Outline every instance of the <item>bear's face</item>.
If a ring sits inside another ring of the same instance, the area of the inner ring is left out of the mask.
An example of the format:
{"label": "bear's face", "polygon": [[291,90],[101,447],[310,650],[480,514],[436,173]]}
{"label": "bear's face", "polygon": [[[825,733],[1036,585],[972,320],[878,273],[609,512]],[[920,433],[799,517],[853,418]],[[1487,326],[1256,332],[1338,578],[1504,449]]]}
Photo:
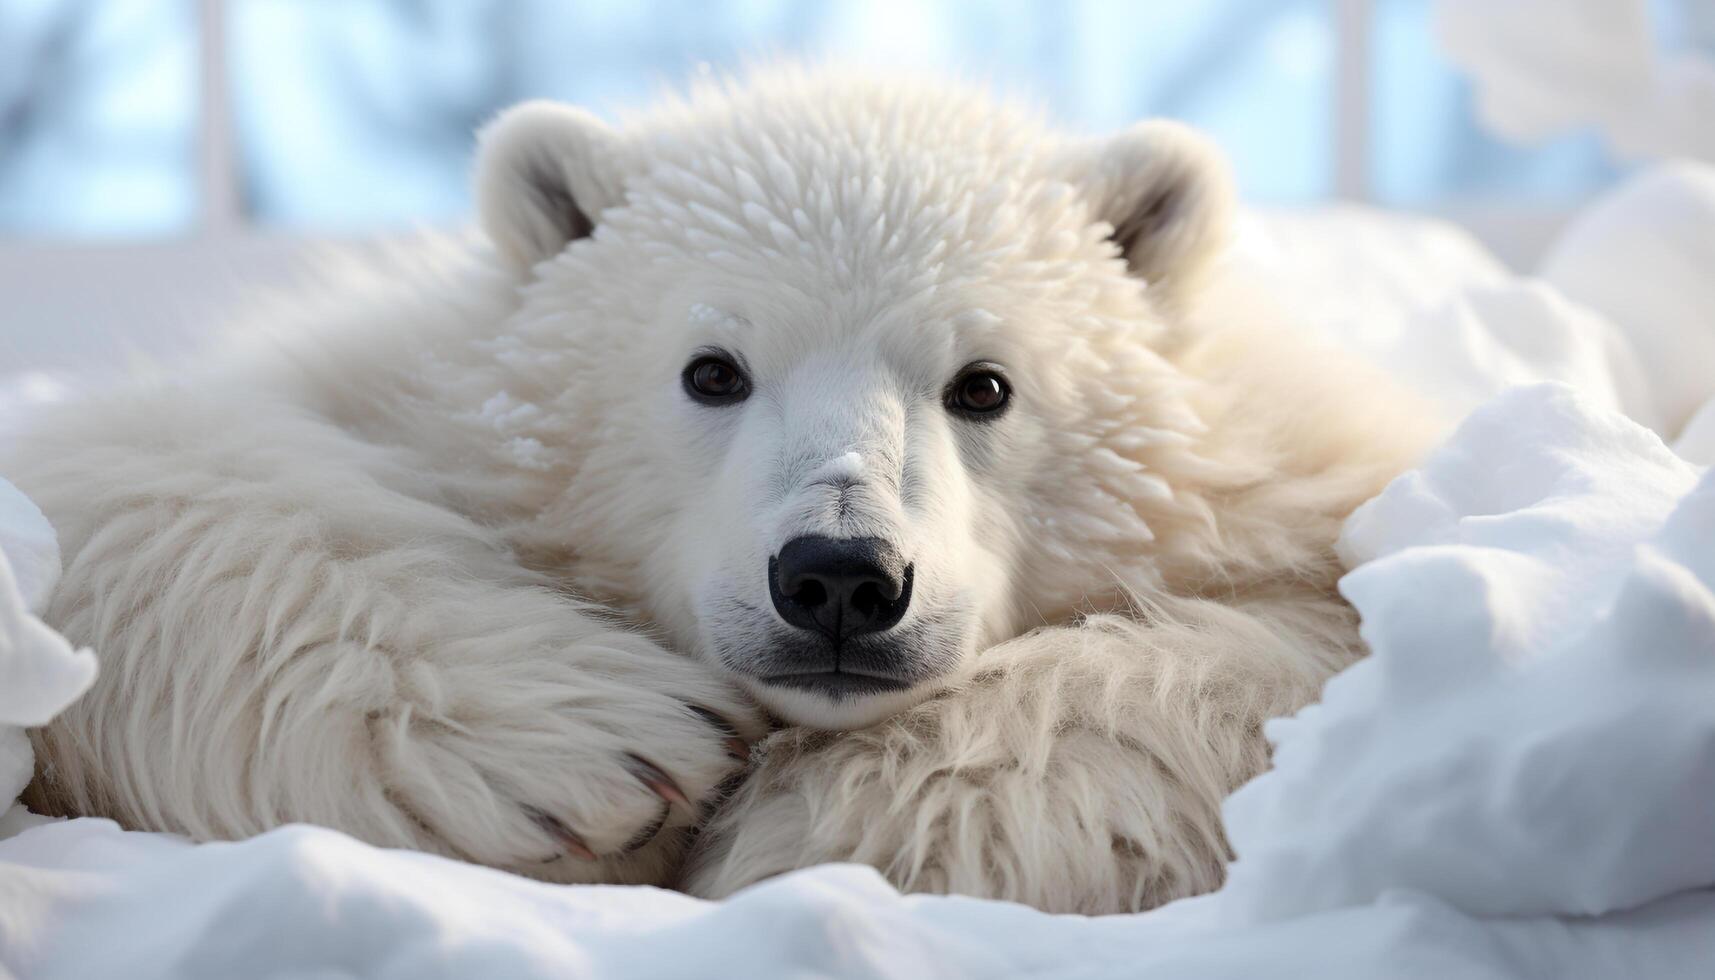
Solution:
{"label": "bear's face", "polygon": [[876,290],[781,290],[759,280],[736,295],[725,286],[670,305],[666,316],[684,320],[676,332],[679,369],[657,394],[663,408],[656,451],[670,457],[683,486],[673,545],[654,553],[645,574],[685,598],[695,647],[729,670],[779,715],[839,727],[867,724],[950,678],[972,652],[1014,633],[1022,619],[1016,605],[1022,493],[1046,460],[1040,402],[1051,396],[1025,349],[989,323],[977,302]]}
{"label": "bear's face", "polygon": [[[1205,150],[1176,127],[1152,123],[1105,145],[1065,145],[975,102],[950,107],[874,87],[807,98],[763,91],[708,107],[694,125],[659,126],[627,139],[574,110],[536,105],[515,110],[489,131],[479,186],[487,230],[527,280],[518,325],[571,351],[566,401],[578,425],[561,440],[575,474],[546,522],[577,557],[576,577],[593,592],[634,604],[681,645],[720,665],[776,713],[796,723],[844,729],[870,724],[934,692],[989,646],[1149,578],[1150,500],[1166,493],[1147,456],[1194,426],[1177,397],[1173,373],[1151,348],[1165,333],[1163,296],[1219,238],[1227,198]],[[902,106],[917,107],[917,125],[878,138],[866,122]]]}

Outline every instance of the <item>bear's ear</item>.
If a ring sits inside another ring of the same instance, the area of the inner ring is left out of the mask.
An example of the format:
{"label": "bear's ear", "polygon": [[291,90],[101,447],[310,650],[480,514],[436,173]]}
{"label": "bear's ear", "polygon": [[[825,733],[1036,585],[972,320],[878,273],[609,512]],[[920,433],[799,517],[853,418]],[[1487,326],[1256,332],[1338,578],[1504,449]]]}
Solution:
{"label": "bear's ear", "polygon": [[1233,218],[1235,194],[1232,179],[1222,154],[1211,142],[1184,125],[1163,119],[1140,122],[1114,137],[1078,148],[1080,179],[1091,198],[1096,216],[1113,226],[1112,236],[1133,275],[1144,280],[1153,296],[1171,306],[1186,298],[1209,264],[1227,242]]}
{"label": "bear's ear", "polygon": [[594,115],[577,107],[546,101],[531,101],[509,108],[481,130],[475,176],[475,193],[480,224],[498,251],[521,270],[561,252],[569,242],[590,235],[599,212],[622,199],[619,135]]}

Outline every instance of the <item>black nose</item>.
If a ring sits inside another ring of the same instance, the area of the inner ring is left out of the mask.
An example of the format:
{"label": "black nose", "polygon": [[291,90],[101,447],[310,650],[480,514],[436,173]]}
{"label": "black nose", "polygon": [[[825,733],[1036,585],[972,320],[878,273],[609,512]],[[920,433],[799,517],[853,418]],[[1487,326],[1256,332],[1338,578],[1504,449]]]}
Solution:
{"label": "black nose", "polygon": [[770,559],[769,578],[772,601],[781,618],[795,627],[820,632],[837,643],[853,635],[885,631],[900,622],[909,604],[912,588],[912,566],[904,565],[895,550],[883,540],[874,538],[839,539],[806,535],[787,542],[775,558]]}

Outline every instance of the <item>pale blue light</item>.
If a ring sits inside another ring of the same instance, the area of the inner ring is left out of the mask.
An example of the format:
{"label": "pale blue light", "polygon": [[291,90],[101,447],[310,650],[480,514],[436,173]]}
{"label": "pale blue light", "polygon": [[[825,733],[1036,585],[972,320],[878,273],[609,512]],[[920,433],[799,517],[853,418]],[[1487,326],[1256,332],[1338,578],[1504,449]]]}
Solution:
{"label": "pale blue light", "polygon": [[196,56],[189,0],[108,0],[79,7],[40,0],[9,0],[0,6],[0,212],[0,235],[28,234],[67,237],[154,237],[182,232],[195,220],[194,114],[196,102]]}
{"label": "pale blue light", "polygon": [[[619,4],[552,0],[229,0],[229,65],[246,213],[259,226],[360,233],[464,219],[469,207],[466,185],[475,128],[504,104],[532,96],[579,102],[605,114],[647,102],[694,71],[729,69],[758,54],[930,68],[979,78],[1045,106],[1065,127],[1087,132],[1111,131],[1150,114],[1176,116],[1204,129],[1229,152],[1245,195],[1256,201],[1312,201],[1333,193],[1335,46],[1332,0],[1207,0],[1196,4],[1118,0],[826,0],[645,0]],[[196,227],[197,29],[192,0],[5,0],[0,5],[0,112],[33,108],[33,124],[0,145],[0,235],[153,236],[187,233]],[[1573,137],[1539,149],[1503,146],[1479,131],[1464,85],[1436,53],[1425,0],[1375,0],[1371,184],[1385,203],[1427,204],[1452,198],[1573,203],[1616,175],[1593,139]],[[81,9],[64,70],[47,78],[32,72],[32,54],[56,17]],[[1689,3],[1665,0],[1667,30],[1707,42],[1715,23]]]}

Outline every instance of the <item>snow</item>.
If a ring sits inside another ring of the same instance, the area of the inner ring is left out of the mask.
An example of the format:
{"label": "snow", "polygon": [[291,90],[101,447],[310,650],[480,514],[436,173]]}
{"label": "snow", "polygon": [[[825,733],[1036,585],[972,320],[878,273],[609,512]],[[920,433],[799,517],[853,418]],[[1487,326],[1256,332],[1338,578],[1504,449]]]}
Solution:
{"label": "snow", "polygon": [[1600,916],[1715,882],[1715,565],[1697,548],[1715,546],[1715,481],[1673,454],[1651,433],[1555,384],[1516,389],[1474,413],[1444,448],[1352,516],[1340,545],[1347,561],[1364,563],[1342,581],[1342,592],[1364,616],[1364,637],[1375,654],[1328,683],[1319,706],[1270,725],[1279,747],[1273,773],[1236,792],[1223,814],[1240,856],[1223,897],[1261,920],[1372,901],[1391,888],[1418,889],[1480,916]]}
{"label": "snow", "polygon": [[1687,423],[1674,444],[1675,451],[1689,461],[1706,466],[1715,465],[1715,398],[1711,398]]}
{"label": "snow", "polygon": [[1681,161],[1649,169],[1616,188],[1580,214],[1543,259],[1542,278],[1568,298],[1613,323],[1628,338],[1644,376],[1649,377],[1654,407],[1664,431],[1675,431],[1715,395],[1715,259],[1715,165]]}
{"label": "snow", "polygon": [[[244,842],[195,845],[170,835],[128,832],[103,819],[46,820],[14,807],[0,818],[0,973],[32,977],[300,975],[380,976],[942,976],[1715,977],[1715,476],[1697,466],[1715,459],[1715,295],[1715,170],[1682,162],[1644,174],[1591,209],[1554,249],[1539,280],[1516,279],[1464,235],[1432,222],[1356,209],[1254,216],[1227,273],[1285,293],[1324,336],[1385,367],[1464,420],[1438,450],[1351,517],[1339,545],[1352,570],[1340,587],[1360,613],[1372,655],[1329,682],[1319,703],[1269,726],[1275,766],[1232,796],[1223,813],[1236,860],[1221,891],[1138,916],[1079,918],[967,898],[899,895],[872,870],[844,864],[804,870],[714,904],[650,888],[550,885],[425,854],[375,849],[323,828],[289,826]],[[34,618],[58,574],[59,554],[41,513],[0,480],[0,801],[14,798],[32,763],[19,725],[40,724],[90,684],[96,664]],[[499,392],[479,412],[503,436],[526,441],[533,407]]]}
{"label": "snow", "polygon": [[60,555],[56,535],[38,508],[20,490],[0,478],[0,557],[10,570],[23,606],[38,611],[44,604],[60,573]]}
{"label": "snow", "polygon": [[[1612,917],[1584,920],[1536,918],[1477,920],[1423,892],[1391,892],[1378,901],[1263,925],[1222,924],[1209,908],[1188,903],[1140,917],[1047,916],[1019,906],[957,898],[899,896],[870,869],[841,864],[785,876],[718,905],[646,888],[552,886],[420,854],[375,850],[313,827],[288,827],[243,843],[193,846],[162,836],[126,835],[102,821],[82,821],[34,830],[37,852],[0,879],[0,950],[21,975],[43,977],[125,976],[134,980],[171,976],[567,977],[786,976],[996,978],[1018,976],[1255,978],[1259,976],[1396,978],[1697,976],[1709,940],[1697,927],[1715,912],[1715,895],[1693,892]],[[54,868],[54,905],[37,897],[49,888],[39,867]]]}
{"label": "snow", "polygon": [[1607,406],[1655,426],[1656,410],[1628,338],[1611,322],[1542,281],[1513,277],[1471,237],[1438,221],[1344,205],[1310,214],[1253,214],[1242,224],[1238,245],[1222,271],[1250,290],[1277,296],[1303,320],[1305,327],[1405,381],[1455,419],[1515,384],[1546,380],[1565,381]]}
{"label": "snow", "polygon": [[34,771],[34,756],[24,728],[45,724],[93,684],[97,663],[91,650],[74,651],[65,639],[30,612],[42,608],[61,568],[56,536],[38,508],[10,483],[0,478],[0,804],[11,807],[0,814],[0,837],[36,822],[20,805],[10,805],[22,792]]}
{"label": "snow", "polygon": [[[1343,205],[1310,213],[1256,212],[1245,217],[1237,246],[1221,272],[1246,287],[1280,297],[1316,333],[1396,376],[1456,418],[1516,384],[1553,380],[1570,384],[1604,407],[1620,411],[1671,439],[1681,433],[1694,437],[1682,447],[1706,463],[1715,460],[1715,434],[1708,434],[1715,390],[1715,215],[1715,165],[1677,160],[1648,168],[1603,195],[1577,215],[1544,257],[1537,277],[1512,276],[1469,235],[1430,219]],[[1691,433],[1690,419],[1705,412],[1698,434]]]}

